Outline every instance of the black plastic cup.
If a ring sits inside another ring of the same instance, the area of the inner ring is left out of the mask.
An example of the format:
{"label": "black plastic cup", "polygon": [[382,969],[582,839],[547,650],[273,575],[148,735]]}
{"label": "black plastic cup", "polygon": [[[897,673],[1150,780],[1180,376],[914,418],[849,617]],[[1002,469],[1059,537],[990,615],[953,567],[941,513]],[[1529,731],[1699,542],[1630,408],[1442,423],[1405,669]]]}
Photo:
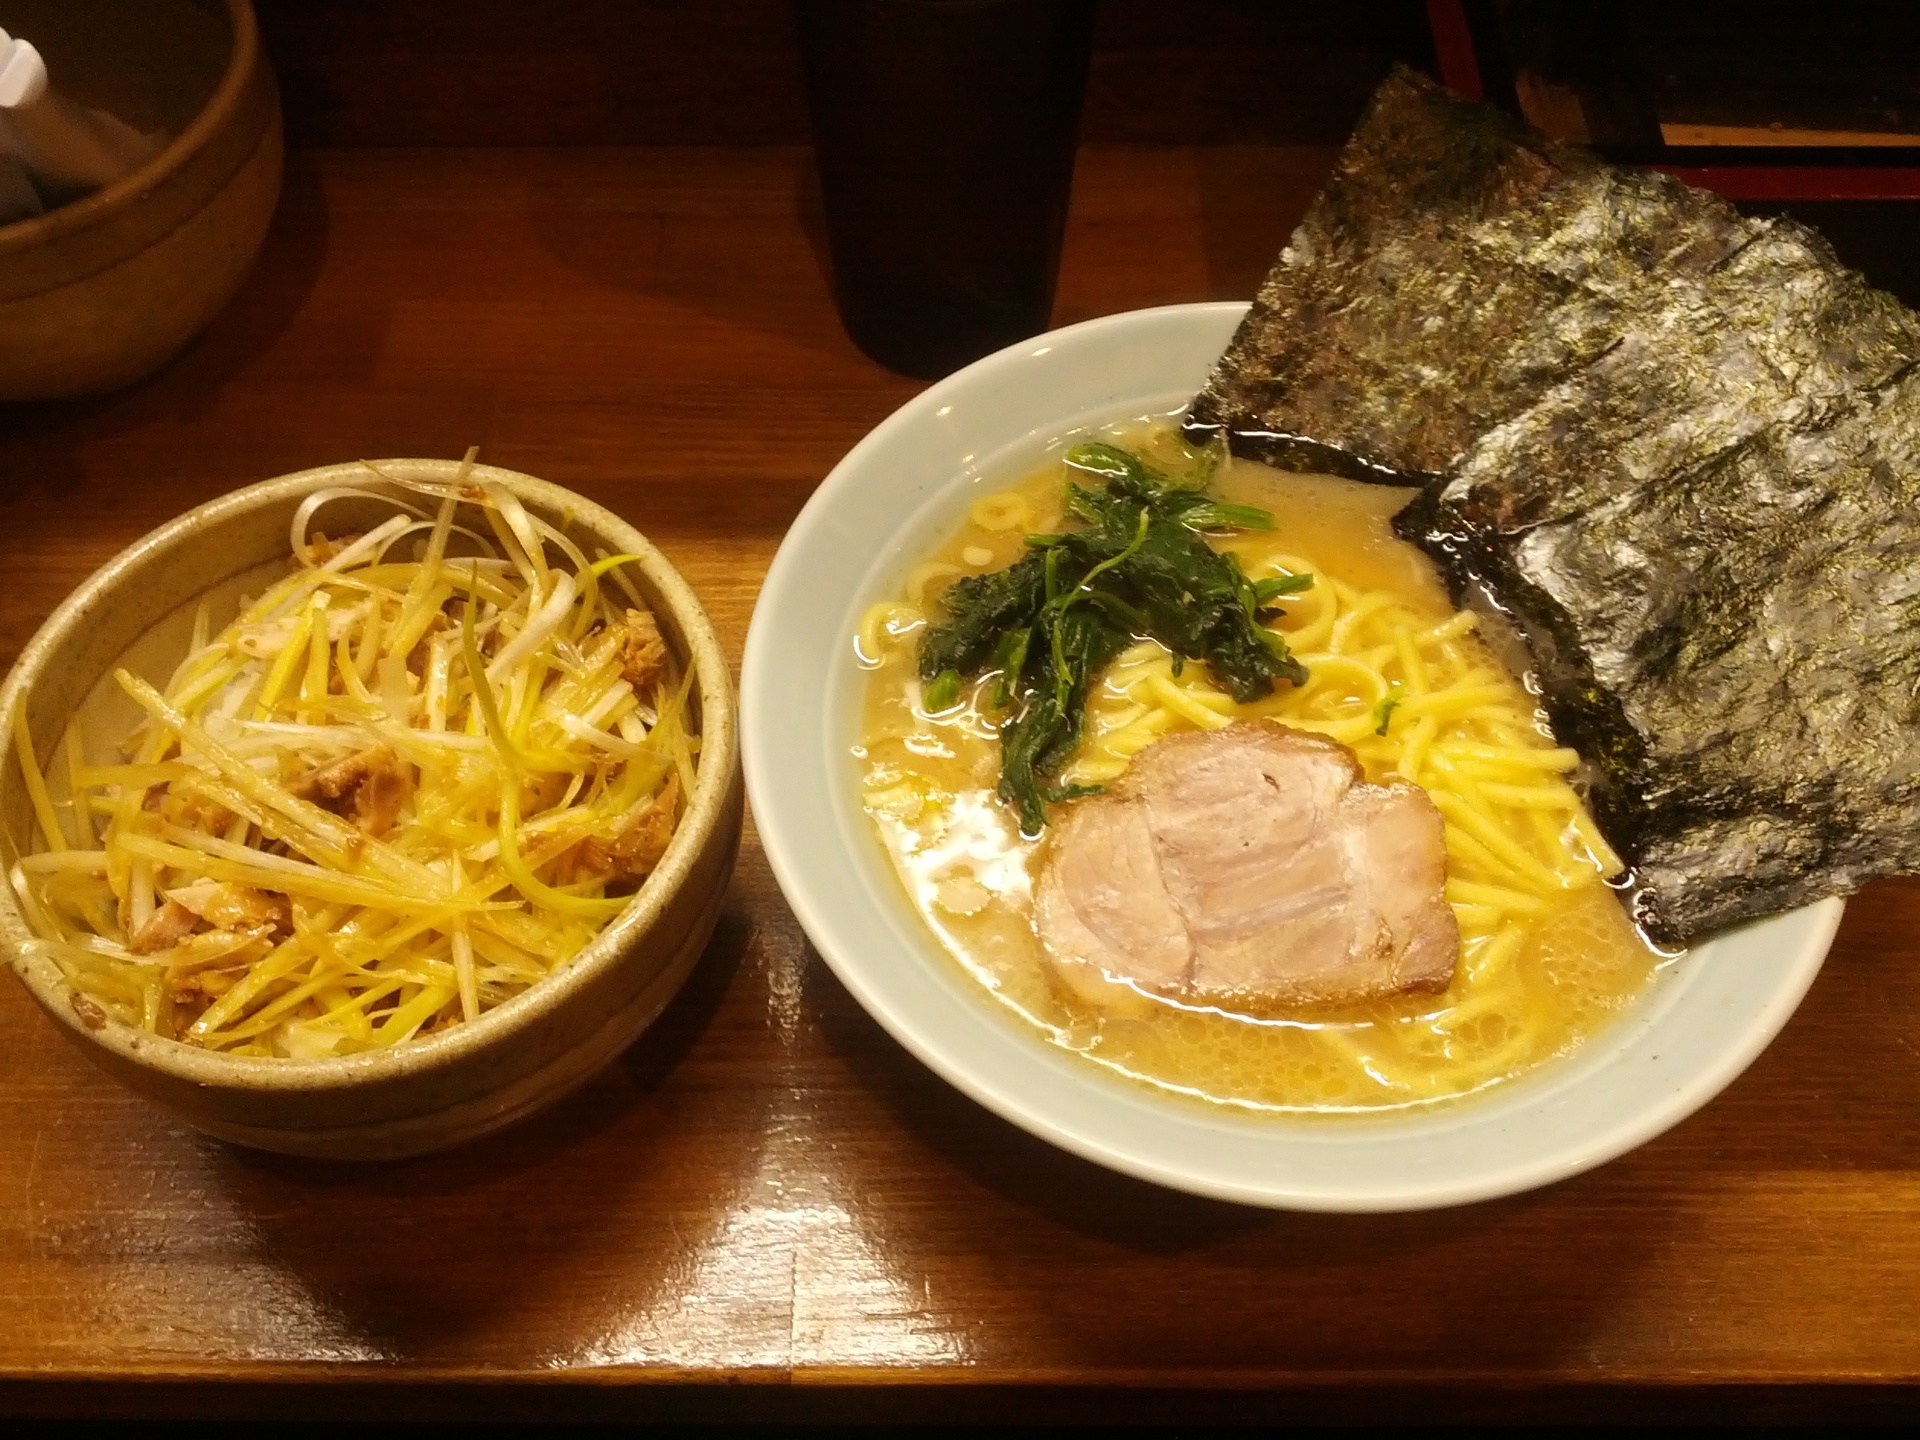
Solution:
{"label": "black plastic cup", "polygon": [[850,337],[875,361],[904,374],[931,379],[1047,328],[1059,264],[1094,17],[1095,0],[795,0],[840,315]]}

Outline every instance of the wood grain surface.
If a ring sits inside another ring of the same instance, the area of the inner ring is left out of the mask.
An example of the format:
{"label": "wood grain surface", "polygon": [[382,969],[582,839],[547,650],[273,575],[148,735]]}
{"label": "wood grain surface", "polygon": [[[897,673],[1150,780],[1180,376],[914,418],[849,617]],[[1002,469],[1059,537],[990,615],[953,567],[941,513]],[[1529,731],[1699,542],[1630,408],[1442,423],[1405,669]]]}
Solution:
{"label": "wood grain surface", "polygon": [[[866,1017],[807,947],[751,836],[714,944],[665,1020],[593,1086],[544,1119],[457,1153],[371,1168],[300,1162],[228,1149],[165,1120],[91,1070],[10,982],[0,982],[0,1407],[10,1413],[561,1416],[774,1414],[1159,1418],[1762,1416],[1909,1410],[1920,1370],[1920,882],[1880,884],[1858,898],[1809,1000],[1757,1065],[1693,1120],[1600,1171],[1511,1200],[1410,1217],[1333,1217],[1261,1212],[1176,1195],[1093,1168],[1001,1123],[920,1068]],[[265,257],[229,312],[174,367],[134,390],[97,402],[0,409],[0,664],[91,566],[183,508],[256,478],[357,456],[481,454],[580,490],[650,532],[702,593],[737,659],[761,578],[786,525],[836,458],[917,387],[869,364],[842,335],[829,302],[806,151],[766,149],[298,151]],[[1093,150],[1083,152],[1056,318],[1249,292],[1330,163],[1325,148]]]}

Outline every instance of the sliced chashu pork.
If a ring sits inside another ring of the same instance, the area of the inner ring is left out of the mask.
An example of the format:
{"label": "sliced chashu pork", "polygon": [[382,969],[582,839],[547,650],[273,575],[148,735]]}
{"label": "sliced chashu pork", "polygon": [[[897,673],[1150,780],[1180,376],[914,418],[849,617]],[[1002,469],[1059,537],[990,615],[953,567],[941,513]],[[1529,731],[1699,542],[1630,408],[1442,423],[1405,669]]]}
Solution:
{"label": "sliced chashu pork", "polygon": [[1073,990],[1100,1005],[1139,1003],[1140,991],[1189,1003],[1263,1014],[1290,1005],[1352,1001],[1410,991],[1440,992],[1450,984],[1459,951],[1458,925],[1444,898],[1445,859],[1442,817],[1424,791],[1411,784],[1368,785],[1353,752],[1337,742],[1267,722],[1242,722],[1219,730],[1169,736],[1144,749],[1109,793],[1071,804],[1053,827],[1036,896],[1036,925],[1058,976]]}

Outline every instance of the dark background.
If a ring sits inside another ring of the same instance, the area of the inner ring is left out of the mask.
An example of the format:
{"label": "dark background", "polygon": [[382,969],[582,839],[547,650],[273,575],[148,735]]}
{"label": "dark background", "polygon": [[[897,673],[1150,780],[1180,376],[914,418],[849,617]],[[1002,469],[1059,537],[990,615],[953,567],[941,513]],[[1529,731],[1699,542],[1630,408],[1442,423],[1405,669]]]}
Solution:
{"label": "dark background", "polygon": [[[257,13],[283,88],[289,143],[295,146],[749,146],[810,144],[798,51],[787,0],[256,0]],[[1090,145],[1337,145],[1346,138],[1374,85],[1395,62],[1437,72],[1423,0],[1334,3],[1264,0],[1101,0],[1081,135]],[[1920,202],[1804,202],[1742,205],[1752,213],[1790,213],[1822,229],[1845,260],[1911,304],[1920,304]],[[1722,27],[1730,55],[1745,45],[1738,27]]]}
{"label": "dark background", "polygon": [[[255,0],[262,28],[281,77],[291,144],[371,146],[622,145],[787,145],[810,141],[793,22],[783,0]],[[1373,85],[1395,60],[1433,69],[1425,8],[1418,0],[1352,4],[1254,0],[1103,0],[1082,131],[1089,143],[1188,144],[1337,143],[1344,139]]]}

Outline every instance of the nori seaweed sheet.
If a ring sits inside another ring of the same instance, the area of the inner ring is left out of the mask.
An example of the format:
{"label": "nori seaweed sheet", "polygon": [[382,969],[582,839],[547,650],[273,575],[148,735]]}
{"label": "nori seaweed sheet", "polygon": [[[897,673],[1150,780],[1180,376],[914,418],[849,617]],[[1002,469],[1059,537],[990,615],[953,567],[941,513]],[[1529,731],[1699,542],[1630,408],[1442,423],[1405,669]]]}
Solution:
{"label": "nori seaweed sheet", "polygon": [[1595,818],[1634,869],[1637,918],[1657,941],[1677,942],[1920,867],[1920,379],[1920,319],[1840,265],[1819,235],[1791,221],[1744,219],[1722,200],[1658,174],[1619,169],[1531,134],[1502,114],[1400,71],[1386,82],[1191,413],[1196,427],[1224,427],[1236,452],[1286,465],[1425,482],[1396,525],[1443,564],[1458,595],[1488,598],[1527,638],[1554,731],[1591,763]]}

